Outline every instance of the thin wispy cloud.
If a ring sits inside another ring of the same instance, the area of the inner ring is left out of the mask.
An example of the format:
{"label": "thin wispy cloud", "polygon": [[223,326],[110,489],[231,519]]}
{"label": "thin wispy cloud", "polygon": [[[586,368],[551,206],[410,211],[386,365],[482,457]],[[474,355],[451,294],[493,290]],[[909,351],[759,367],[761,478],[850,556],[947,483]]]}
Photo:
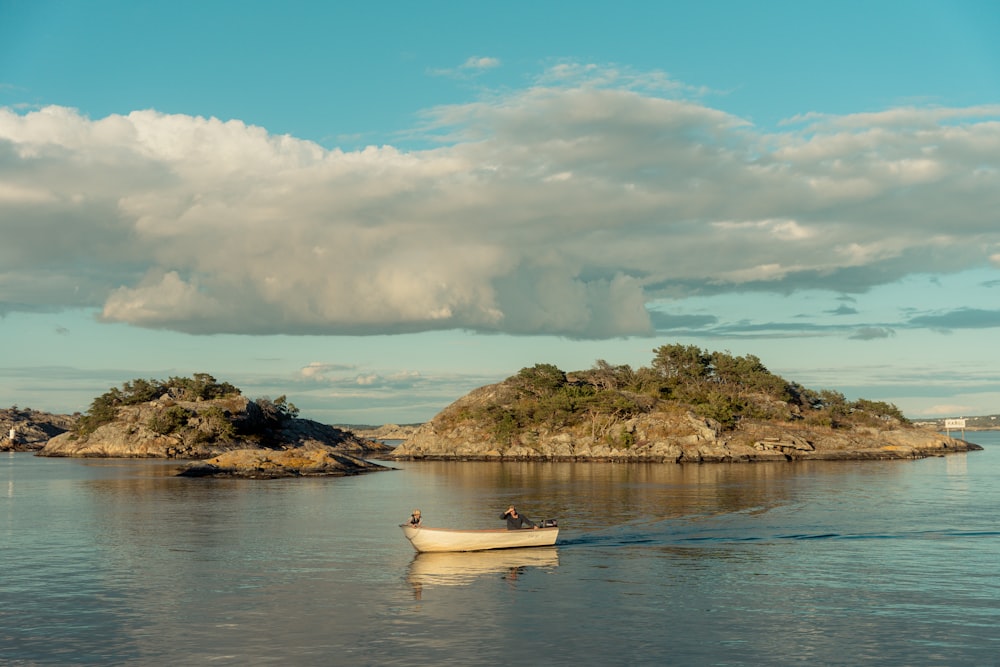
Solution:
{"label": "thin wispy cloud", "polygon": [[707,87],[690,85],[662,71],[642,71],[626,66],[616,65],[612,66],[572,61],[560,61],[551,65],[535,78],[535,85],[543,89],[554,87],[615,88],[621,90],[631,90],[656,95],[675,97],[700,98],[713,92]]}
{"label": "thin wispy cloud", "polygon": [[837,316],[844,316],[855,315],[859,312],[856,308],[842,304],[835,309],[827,311],[825,311],[829,314]]}
{"label": "thin wispy cloud", "polygon": [[350,373],[357,371],[357,366],[353,364],[340,364],[320,362],[312,362],[300,370],[300,374],[301,378],[318,382],[327,382]]}
{"label": "thin wispy cloud", "polygon": [[469,58],[462,64],[461,68],[467,70],[484,70],[497,68],[501,65],[501,61],[497,58],[493,57],[485,57],[475,56]]}
{"label": "thin wispy cloud", "polygon": [[436,68],[428,70],[428,74],[435,76],[464,79],[478,76],[486,72],[500,67],[502,63],[498,58],[486,56],[471,56],[459,65],[455,67],[441,68]]}
{"label": "thin wispy cloud", "polygon": [[851,339],[860,340],[873,340],[889,338],[895,335],[895,331],[887,327],[861,327],[849,336]]}
{"label": "thin wispy cloud", "polygon": [[991,310],[971,308],[960,308],[948,312],[920,315],[910,318],[909,325],[913,327],[923,327],[942,330],[995,328],[1000,327],[1000,310]]}
{"label": "thin wispy cloud", "polygon": [[875,112],[856,113],[840,116],[811,112],[795,116],[782,122],[782,125],[802,124],[807,126],[807,131],[817,131],[831,128],[860,129],[868,130],[874,128],[882,127],[893,129],[904,127],[933,129],[942,126],[947,126],[948,122],[965,123],[971,118],[997,121],[1000,117],[1000,105],[983,105],[961,108],[953,108],[935,105],[922,105],[920,106],[907,106]]}

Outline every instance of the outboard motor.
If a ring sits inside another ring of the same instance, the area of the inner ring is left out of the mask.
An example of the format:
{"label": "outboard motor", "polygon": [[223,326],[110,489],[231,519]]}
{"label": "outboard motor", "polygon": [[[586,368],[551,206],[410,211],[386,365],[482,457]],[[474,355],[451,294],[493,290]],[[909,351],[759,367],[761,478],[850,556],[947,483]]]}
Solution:
{"label": "outboard motor", "polygon": [[541,527],[546,528],[555,527],[559,526],[556,519],[544,519],[541,523]]}

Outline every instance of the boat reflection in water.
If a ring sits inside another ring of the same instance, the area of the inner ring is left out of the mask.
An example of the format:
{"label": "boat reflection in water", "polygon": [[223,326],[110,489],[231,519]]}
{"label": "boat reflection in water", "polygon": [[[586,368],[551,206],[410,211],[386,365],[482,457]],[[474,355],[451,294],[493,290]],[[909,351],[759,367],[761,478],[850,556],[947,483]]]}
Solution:
{"label": "boat reflection in water", "polygon": [[468,552],[417,553],[409,566],[408,581],[413,587],[415,597],[419,599],[425,586],[456,586],[467,585],[482,577],[499,574],[503,579],[514,580],[528,568],[543,568],[548,569],[559,567],[558,552],[555,547],[536,547],[532,548]]}

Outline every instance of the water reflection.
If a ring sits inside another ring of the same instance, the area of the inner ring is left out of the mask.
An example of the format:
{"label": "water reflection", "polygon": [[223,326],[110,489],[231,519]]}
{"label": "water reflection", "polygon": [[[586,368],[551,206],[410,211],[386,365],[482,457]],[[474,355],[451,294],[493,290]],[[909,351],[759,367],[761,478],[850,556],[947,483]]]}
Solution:
{"label": "water reflection", "polygon": [[491,527],[496,524],[495,514],[512,502],[532,519],[557,518],[566,531],[603,531],[610,527],[733,514],[761,514],[794,502],[807,480],[831,473],[830,462],[687,465],[538,462],[407,462],[399,464],[422,494],[407,500],[407,505],[421,506],[427,523],[440,526]]}
{"label": "water reflection", "polygon": [[968,475],[967,454],[961,454],[949,455],[946,459],[947,466],[946,467],[947,473],[952,476],[958,475],[960,476],[964,476]]}
{"label": "water reflection", "polygon": [[439,553],[417,553],[409,567],[407,580],[413,588],[415,597],[419,600],[424,586],[456,586],[467,585],[481,577],[500,574],[504,579],[515,580],[528,568],[557,568],[559,563],[558,552],[554,546],[526,549],[509,549],[475,552]]}

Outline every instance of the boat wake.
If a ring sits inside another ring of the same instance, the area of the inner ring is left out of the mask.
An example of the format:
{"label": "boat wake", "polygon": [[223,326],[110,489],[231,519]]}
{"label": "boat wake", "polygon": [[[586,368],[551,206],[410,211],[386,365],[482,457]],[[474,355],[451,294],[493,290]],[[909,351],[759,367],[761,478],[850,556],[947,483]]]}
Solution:
{"label": "boat wake", "polygon": [[672,521],[667,521],[659,524],[647,525],[628,525],[577,534],[567,529],[557,544],[561,548],[591,548],[653,546],[697,547],[709,544],[715,546],[730,544],[765,543],[834,540],[945,540],[994,539],[1000,536],[1000,531],[972,531],[953,529],[909,531],[842,533],[825,530],[819,527],[814,531],[785,532],[774,526],[751,529],[745,527],[694,525]]}

